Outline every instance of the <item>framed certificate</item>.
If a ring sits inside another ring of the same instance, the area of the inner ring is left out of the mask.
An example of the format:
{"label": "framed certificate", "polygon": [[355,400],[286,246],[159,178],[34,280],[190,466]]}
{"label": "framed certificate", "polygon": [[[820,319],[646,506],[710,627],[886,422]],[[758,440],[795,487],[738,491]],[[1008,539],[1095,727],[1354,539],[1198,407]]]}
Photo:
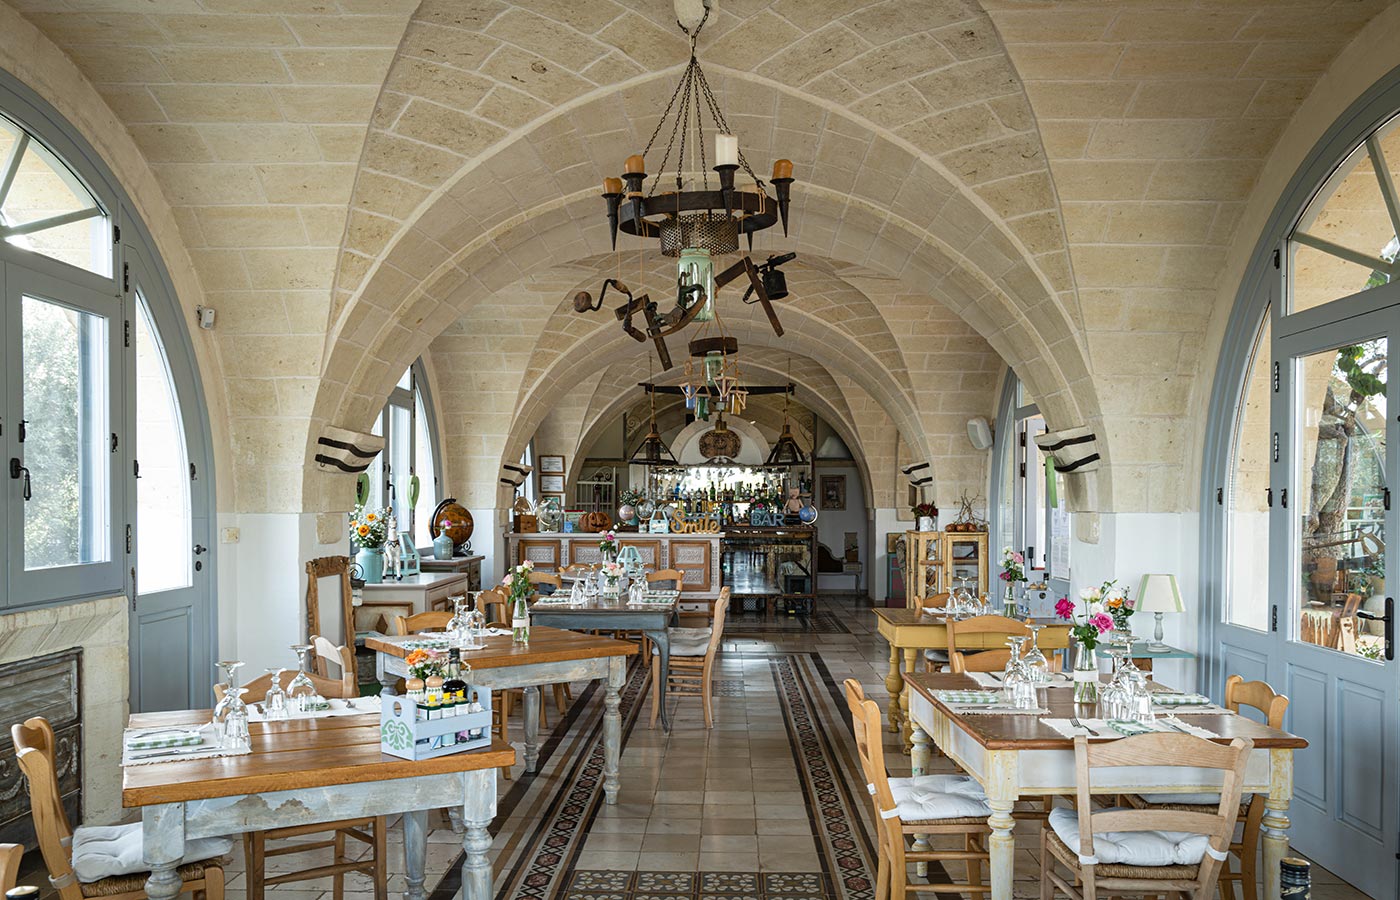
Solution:
{"label": "framed certificate", "polygon": [[542,475],[547,474],[554,474],[563,475],[565,472],[565,457],[562,455],[541,455],[539,458],[539,470]]}
{"label": "framed certificate", "polygon": [[541,474],[540,487],[541,494],[556,494],[560,495],[564,494],[565,479],[562,474]]}

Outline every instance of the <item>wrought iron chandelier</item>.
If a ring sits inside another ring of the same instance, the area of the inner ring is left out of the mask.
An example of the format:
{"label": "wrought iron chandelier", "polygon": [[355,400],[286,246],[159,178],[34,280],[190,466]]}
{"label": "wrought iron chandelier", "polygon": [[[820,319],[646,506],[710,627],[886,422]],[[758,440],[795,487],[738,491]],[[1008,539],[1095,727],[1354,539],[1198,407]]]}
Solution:
{"label": "wrought iron chandelier", "polygon": [[[775,254],[759,265],[750,260],[754,234],[780,224],[787,235],[793,166],[789,159],[775,160],[771,181],[764,183],[749,166],[710,86],[696,54],[697,39],[710,13],[710,0],[704,0],[703,9],[691,27],[679,18],[677,24],[690,40],[691,58],[642,153],[627,157],[622,176],[605,178],[603,194],[614,252],[619,230],[646,240],[657,239],[663,255],[678,259],[674,308],[664,309],[646,293],[636,294],[618,278],[606,278],[596,301],[588,290],[577,291],[572,301],[580,314],[600,309],[610,288],[626,298],[614,311],[625,332],[639,342],[653,341],[664,370],[673,366],[665,338],[693,323],[715,320],[715,293],[731,282],[746,276],[749,283],[741,301],[760,304],[777,336],[784,331],[771,302],[788,296],[781,265],[795,258],[795,253]],[[645,158],[669,123],[669,134],[659,170],[648,189]],[[748,249],[737,262],[716,273],[715,258],[739,251],[740,236],[747,237]],[[715,186],[710,183],[704,119],[707,112],[713,132]],[[687,147],[701,183],[687,186],[685,171]],[[735,180],[741,168],[753,184],[739,190]],[[674,190],[660,190],[668,173],[674,180]],[[642,329],[633,324],[638,315],[645,321]]]}

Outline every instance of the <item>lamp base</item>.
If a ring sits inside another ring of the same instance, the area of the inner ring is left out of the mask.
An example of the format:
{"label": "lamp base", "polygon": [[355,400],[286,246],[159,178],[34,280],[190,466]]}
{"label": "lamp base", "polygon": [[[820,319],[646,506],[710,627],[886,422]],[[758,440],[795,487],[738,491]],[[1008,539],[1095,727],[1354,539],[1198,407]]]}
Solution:
{"label": "lamp base", "polygon": [[1154,639],[1146,645],[1150,651],[1157,652],[1161,652],[1171,649],[1164,643],[1164,638],[1163,619],[1164,613],[1160,612],[1154,612]]}
{"label": "lamp base", "polygon": [[1147,642],[1146,647],[1147,650],[1153,652],[1164,652],[1172,649],[1170,646],[1156,640]]}

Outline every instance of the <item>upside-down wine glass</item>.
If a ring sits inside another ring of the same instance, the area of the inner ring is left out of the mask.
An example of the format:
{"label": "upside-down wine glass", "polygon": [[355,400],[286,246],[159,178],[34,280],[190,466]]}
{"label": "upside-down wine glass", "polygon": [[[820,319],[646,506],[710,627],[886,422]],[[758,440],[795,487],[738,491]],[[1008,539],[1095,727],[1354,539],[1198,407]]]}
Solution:
{"label": "upside-down wine glass", "polygon": [[267,667],[265,671],[271,676],[271,683],[265,696],[264,703],[265,718],[270,721],[275,720],[282,720],[288,718],[287,701],[287,695],[280,683],[281,675],[285,672],[285,667]]}
{"label": "upside-down wine glass", "polygon": [[286,688],[290,703],[299,711],[304,711],[309,699],[317,695],[316,689],[308,674],[308,654],[314,647],[310,644],[296,644],[289,648],[298,655],[298,672]]}
{"label": "upside-down wine glass", "polygon": [[222,734],[222,724],[223,718],[234,698],[233,690],[237,685],[237,670],[245,664],[241,661],[235,660],[221,661],[215,664],[224,671],[223,683],[226,688],[224,695],[218,702],[213,710],[212,723]]}

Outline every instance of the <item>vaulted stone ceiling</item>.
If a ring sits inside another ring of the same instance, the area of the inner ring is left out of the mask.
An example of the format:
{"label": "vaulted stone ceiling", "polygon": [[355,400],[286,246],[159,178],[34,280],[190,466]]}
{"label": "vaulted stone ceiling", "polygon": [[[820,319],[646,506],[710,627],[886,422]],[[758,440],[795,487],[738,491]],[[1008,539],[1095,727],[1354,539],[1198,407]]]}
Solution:
{"label": "vaulted stone ceiling", "polygon": [[[1123,509],[1179,509],[1191,504],[1195,422],[1215,359],[1206,326],[1219,312],[1224,253],[1279,131],[1343,46],[1387,4],[1382,0],[1129,0],[1096,3],[1002,0],[720,0],[699,48],[755,166],[785,154],[799,164],[795,237],[762,248],[795,247],[866,299],[895,346],[877,350],[891,392],[870,401],[906,410],[899,431],[924,454],[954,439],[956,416],[931,408],[923,385],[956,375],[971,393],[993,390],[984,371],[958,368],[954,347],[971,331],[1018,371],[1056,424],[1102,424],[1112,477],[1095,502]],[[405,364],[480,303],[508,308],[533,289],[552,303],[608,248],[596,186],[644,142],[686,52],[667,0],[427,0],[422,4],[392,0],[14,0],[13,5],[75,61],[134,139],[174,214],[184,246],[162,245],[168,258],[189,253],[207,302],[220,308],[220,328],[208,339],[227,376],[222,389],[238,511],[334,507],[341,492],[307,465],[307,444],[323,421],[361,428]],[[523,364],[572,344],[558,334],[499,334],[503,362]],[[470,416],[512,416],[530,399],[519,378]]]}

